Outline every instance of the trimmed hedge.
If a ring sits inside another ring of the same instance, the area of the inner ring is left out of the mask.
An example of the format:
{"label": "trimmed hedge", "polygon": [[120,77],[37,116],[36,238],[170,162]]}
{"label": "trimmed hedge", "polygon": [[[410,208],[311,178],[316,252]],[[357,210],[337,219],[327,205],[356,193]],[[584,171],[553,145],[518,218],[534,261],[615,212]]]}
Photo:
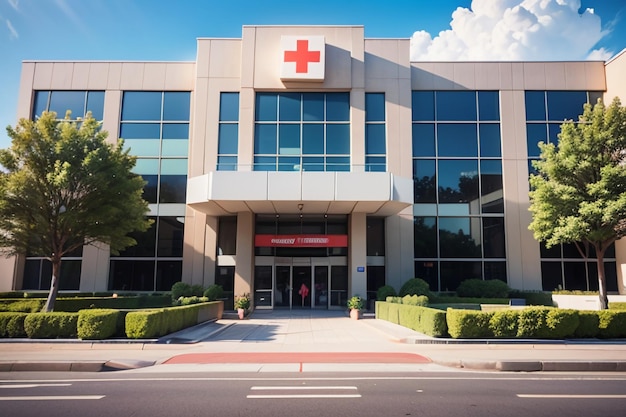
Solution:
{"label": "trimmed hedge", "polygon": [[518,310],[507,310],[494,311],[490,319],[489,324],[490,329],[494,337],[512,338],[517,336],[518,328],[518,318],[519,314]]}
{"label": "trimmed hedge", "polygon": [[398,293],[399,297],[403,297],[406,295],[424,295],[430,298],[432,297],[432,293],[430,292],[429,285],[425,280],[418,278],[414,278],[405,282],[400,289]]}
{"label": "trimmed hedge", "polygon": [[484,312],[472,310],[462,310],[448,309],[446,313],[446,317],[448,332],[452,338],[489,338],[494,336],[489,326],[489,322],[494,313],[492,312]]}
{"label": "trimmed hedge", "polygon": [[599,316],[597,311],[578,311],[579,324],[574,333],[574,338],[594,338],[598,336],[599,332]]}
{"label": "trimmed hedge", "polygon": [[608,308],[612,310],[626,310],[626,302],[609,302]]}
{"label": "trimmed hedge", "polygon": [[385,285],[377,289],[377,296],[376,300],[379,301],[385,301],[388,297],[392,297],[397,295],[397,294],[395,290],[392,286],[388,285]]}
{"label": "trimmed hedge", "polygon": [[72,338],[77,336],[77,329],[78,313],[51,312],[49,313],[34,313],[28,314],[24,321],[24,328],[29,338]]}
{"label": "trimmed hedge", "polygon": [[24,320],[28,314],[21,312],[0,312],[0,337],[26,337],[26,333],[24,329]]}
{"label": "trimmed hedge", "polygon": [[116,334],[119,311],[112,309],[90,309],[88,310],[82,310],[78,313],[77,330],[77,334],[78,338],[86,340],[97,340],[106,339],[115,335]]}
{"label": "trimmed hedge", "polygon": [[44,299],[10,299],[6,300],[0,300],[0,311],[32,313],[41,311],[44,305],[45,301]]}
{"label": "trimmed hedge", "polygon": [[455,291],[459,297],[474,297],[497,298],[506,298],[511,290],[511,288],[503,281],[496,279],[491,280],[473,279],[469,279],[461,282]]}
{"label": "trimmed hedge", "polygon": [[[171,297],[168,293],[164,295],[152,295],[109,297],[91,297],[57,298],[55,305],[55,311],[68,312],[77,312],[81,310],[97,308],[114,309],[126,309],[157,308],[171,306]],[[0,311],[18,311],[30,313],[40,312],[46,302],[45,298],[29,298],[27,299],[6,299],[0,300]]]}
{"label": "trimmed hedge", "polygon": [[443,311],[426,307],[409,305],[388,302],[376,301],[376,318],[388,321],[434,337],[441,337],[447,335],[446,313]]}
{"label": "trimmed hedge", "polygon": [[626,311],[621,311],[603,310],[597,312],[599,319],[599,332],[598,337],[603,338],[621,338],[626,337]]}

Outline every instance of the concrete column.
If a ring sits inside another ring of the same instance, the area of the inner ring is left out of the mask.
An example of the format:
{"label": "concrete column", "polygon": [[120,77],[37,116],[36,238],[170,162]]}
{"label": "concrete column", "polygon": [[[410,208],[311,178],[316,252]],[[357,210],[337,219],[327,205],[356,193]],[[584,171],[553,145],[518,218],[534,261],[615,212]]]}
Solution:
{"label": "concrete column", "polygon": [[234,291],[235,297],[244,294],[249,294],[253,299],[253,295],[254,255],[254,214],[250,212],[239,212],[237,218],[237,233],[236,256],[237,262],[235,266]]}
{"label": "concrete column", "polygon": [[108,290],[108,279],[110,260],[110,254],[109,245],[102,243],[96,243],[91,245],[84,245],[83,250],[80,284],[79,290],[82,292],[103,292]]}
{"label": "concrete column", "polygon": [[617,285],[619,294],[626,294],[626,239],[621,239],[615,242],[616,261],[617,277]]}
{"label": "concrete column", "polygon": [[349,220],[349,290],[349,296],[358,295],[366,299],[367,291],[367,267],[366,269],[367,259],[366,253],[367,244],[366,233],[367,229],[365,213],[351,213]]}

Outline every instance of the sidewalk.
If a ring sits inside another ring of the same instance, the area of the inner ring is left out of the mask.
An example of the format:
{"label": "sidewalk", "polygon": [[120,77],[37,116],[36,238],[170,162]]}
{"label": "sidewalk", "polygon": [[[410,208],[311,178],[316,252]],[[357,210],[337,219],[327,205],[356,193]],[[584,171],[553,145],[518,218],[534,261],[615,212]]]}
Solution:
{"label": "sidewalk", "polygon": [[[349,370],[385,370],[396,369],[404,371],[423,370],[433,366],[496,371],[626,371],[626,340],[603,341],[599,340],[561,341],[529,340],[460,340],[432,338],[397,325],[367,316],[363,320],[353,321],[342,311],[293,310],[289,311],[257,311],[244,321],[228,318],[204,324],[154,340],[111,340],[103,341],[0,339],[0,372],[21,371],[74,371],[135,370],[166,371],[182,365],[213,364],[213,371],[227,370],[229,366],[239,369],[290,370],[299,371],[316,369]],[[295,366],[270,366],[266,364],[287,364]],[[256,364],[243,368],[240,364]],[[357,364],[370,364],[366,368]],[[327,364],[325,367],[310,364]]]}

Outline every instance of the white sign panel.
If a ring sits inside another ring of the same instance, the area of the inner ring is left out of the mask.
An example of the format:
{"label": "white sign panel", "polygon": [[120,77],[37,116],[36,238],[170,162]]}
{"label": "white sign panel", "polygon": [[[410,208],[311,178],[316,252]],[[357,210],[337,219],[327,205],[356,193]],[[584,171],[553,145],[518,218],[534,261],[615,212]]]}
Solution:
{"label": "white sign panel", "polygon": [[281,36],[281,79],[285,81],[324,81],[325,69],[325,38],[322,36]]}

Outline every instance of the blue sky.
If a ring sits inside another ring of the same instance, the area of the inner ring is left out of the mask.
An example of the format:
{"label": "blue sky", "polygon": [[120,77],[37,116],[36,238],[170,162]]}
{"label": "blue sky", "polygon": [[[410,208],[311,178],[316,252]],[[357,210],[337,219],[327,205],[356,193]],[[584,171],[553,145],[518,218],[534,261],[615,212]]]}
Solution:
{"label": "blue sky", "polygon": [[557,60],[606,59],[626,48],[626,3],[622,0],[383,0],[320,0],[305,2],[290,0],[186,0],[172,1],[150,0],[0,0],[0,148],[8,147],[9,143],[4,127],[15,124],[19,80],[22,60],[148,60],[191,61],[195,59],[197,37],[240,38],[243,25],[364,25],[366,38],[412,38],[412,58],[416,60]]}

